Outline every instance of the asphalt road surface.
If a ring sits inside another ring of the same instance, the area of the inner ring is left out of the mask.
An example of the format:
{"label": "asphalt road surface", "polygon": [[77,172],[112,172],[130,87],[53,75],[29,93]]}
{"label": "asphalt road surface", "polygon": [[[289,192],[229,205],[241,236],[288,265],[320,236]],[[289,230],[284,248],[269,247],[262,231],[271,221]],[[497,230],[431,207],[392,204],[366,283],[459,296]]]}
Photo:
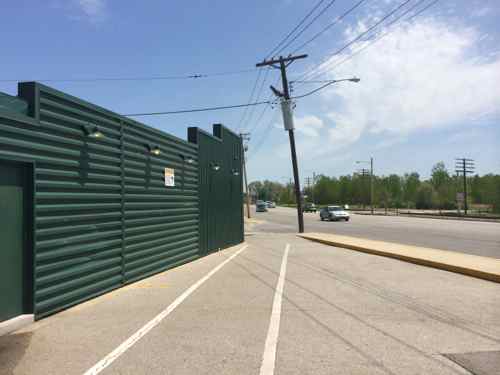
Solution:
{"label": "asphalt road surface", "polygon": [[[270,233],[255,230],[246,243],[221,251],[110,293],[40,321],[11,335],[0,337],[0,374],[19,375],[45,374],[82,375],[138,374],[277,375],[331,374],[352,375],[444,375],[497,374],[500,347],[500,284],[387,258],[329,246],[301,239],[290,233]],[[470,373],[454,362],[465,361]],[[270,215],[280,216],[278,209]]]}
{"label": "asphalt road surface", "polygon": [[[321,222],[318,213],[304,213],[305,232],[320,232],[359,237],[376,240],[455,251],[476,255],[500,258],[500,223],[490,222],[450,220],[389,216],[375,216],[351,214],[350,222]],[[262,214],[253,212],[253,217],[264,222],[256,227],[259,231],[275,233],[293,233],[297,231],[297,215],[296,210],[291,208],[278,207]]]}

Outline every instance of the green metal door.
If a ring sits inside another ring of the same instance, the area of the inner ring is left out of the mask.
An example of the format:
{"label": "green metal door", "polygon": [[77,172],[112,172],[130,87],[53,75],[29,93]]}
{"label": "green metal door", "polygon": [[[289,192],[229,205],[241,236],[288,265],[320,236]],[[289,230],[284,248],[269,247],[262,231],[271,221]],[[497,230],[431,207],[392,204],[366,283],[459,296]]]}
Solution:
{"label": "green metal door", "polygon": [[24,217],[23,216],[24,206],[23,202],[24,194],[23,178],[24,174],[23,168],[12,165],[0,163],[0,322],[24,313],[23,312],[23,230]]}

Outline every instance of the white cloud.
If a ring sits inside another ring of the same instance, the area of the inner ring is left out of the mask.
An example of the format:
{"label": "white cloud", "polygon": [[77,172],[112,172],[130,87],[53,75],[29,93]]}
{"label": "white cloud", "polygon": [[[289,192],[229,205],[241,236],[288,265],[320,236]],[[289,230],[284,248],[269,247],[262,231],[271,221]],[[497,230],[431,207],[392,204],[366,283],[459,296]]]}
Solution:
{"label": "white cloud", "polygon": [[94,22],[97,22],[102,20],[105,14],[105,9],[106,7],[105,0],[75,0],[78,6],[87,18]]}
{"label": "white cloud", "polygon": [[307,136],[312,137],[317,137],[320,135],[319,132],[324,126],[323,120],[316,116],[312,115],[308,115],[303,117],[295,117],[294,121],[295,127],[297,131],[302,133]]}
{"label": "white cloud", "polygon": [[[500,59],[497,54],[486,58],[479,55],[476,48],[482,35],[474,29],[461,26],[453,26],[431,19],[426,19],[410,25],[399,26],[383,39],[336,69],[328,78],[341,78],[355,75],[361,78],[360,84],[340,84],[329,90],[324,91],[321,99],[326,108],[338,108],[323,115],[333,121],[327,127],[331,139],[351,144],[366,133],[387,134],[397,138],[422,129],[449,127],[462,124],[485,114],[498,115],[500,108]],[[344,55],[332,58],[325,66],[332,67],[352,52],[364,46],[361,41]],[[363,21],[356,27],[363,28]]]}

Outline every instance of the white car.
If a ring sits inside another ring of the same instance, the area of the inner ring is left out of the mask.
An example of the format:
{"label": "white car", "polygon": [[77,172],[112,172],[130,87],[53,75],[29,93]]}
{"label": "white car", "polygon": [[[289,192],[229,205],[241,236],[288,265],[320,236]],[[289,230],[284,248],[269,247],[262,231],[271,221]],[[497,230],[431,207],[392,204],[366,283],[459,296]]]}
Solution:
{"label": "white car", "polygon": [[320,211],[320,217],[321,221],[327,220],[334,221],[338,221],[342,220],[349,221],[349,212],[345,211],[343,207],[339,206],[329,206],[322,208]]}

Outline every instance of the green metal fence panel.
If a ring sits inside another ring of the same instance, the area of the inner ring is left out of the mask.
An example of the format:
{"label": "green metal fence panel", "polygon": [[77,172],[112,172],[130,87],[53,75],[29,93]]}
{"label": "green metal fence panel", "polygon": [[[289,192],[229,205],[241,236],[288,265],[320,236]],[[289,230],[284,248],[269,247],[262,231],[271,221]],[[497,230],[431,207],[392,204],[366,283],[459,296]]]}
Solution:
{"label": "green metal fence panel", "polygon": [[198,145],[199,159],[199,171],[200,219],[199,231],[200,241],[200,253],[205,254],[238,244],[244,240],[243,227],[242,162],[242,145],[241,138],[220,124],[214,124],[213,135],[209,134],[198,128],[189,128],[188,133],[189,141]]}
{"label": "green metal fence panel", "polygon": [[[19,94],[28,104],[28,116],[0,111],[0,158],[17,158],[36,162],[35,183],[34,310],[37,319],[135,280],[196,258],[200,255],[198,244],[198,155],[197,146],[104,109],[37,83],[24,83],[19,85]],[[174,168],[176,177],[175,187],[166,187],[164,181],[164,168]],[[151,144],[160,149],[160,155],[150,153]]]}

